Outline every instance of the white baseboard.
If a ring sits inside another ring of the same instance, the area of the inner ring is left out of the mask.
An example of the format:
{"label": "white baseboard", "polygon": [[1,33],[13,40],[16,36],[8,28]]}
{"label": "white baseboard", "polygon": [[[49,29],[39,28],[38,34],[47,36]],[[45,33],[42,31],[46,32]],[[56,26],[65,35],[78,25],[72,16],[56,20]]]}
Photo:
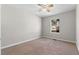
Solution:
{"label": "white baseboard", "polygon": [[[58,40],[67,42],[76,43],[75,41],[66,40],[60,39],[55,39]],[[43,36],[43,37],[51,39],[54,39],[52,38],[48,38],[50,37]]]}
{"label": "white baseboard", "polygon": [[[16,43],[9,45],[2,47],[0,48],[3,49],[14,46],[27,42],[40,38],[41,37],[36,37],[34,38],[33,38],[23,41]],[[69,42],[73,43],[77,43],[75,41],[71,41],[67,40],[57,39],[58,40]],[[48,37],[47,37],[43,36],[46,38],[53,39]],[[78,50],[79,50],[79,49],[78,48]]]}
{"label": "white baseboard", "polygon": [[14,46],[27,42],[40,38],[41,37],[34,37],[36,38],[32,38],[24,41],[19,42],[9,45],[2,47],[0,48],[3,49]]}

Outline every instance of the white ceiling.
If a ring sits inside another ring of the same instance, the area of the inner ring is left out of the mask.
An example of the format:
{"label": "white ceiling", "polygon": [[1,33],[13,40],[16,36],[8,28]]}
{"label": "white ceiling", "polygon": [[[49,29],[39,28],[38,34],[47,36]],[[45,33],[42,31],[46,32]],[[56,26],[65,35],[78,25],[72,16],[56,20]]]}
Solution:
{"label": "white ceiling", "polygon": [[74,4],[54,4],[54,6],[51,12],[47,13],[49,12],[41,12],[43,11],[39,12],[39,8],[37,4],[16,4],[11,6],[18,7],[24,9],[26,9],[39,16],[42,17],[53,15],[58,14],[64,12],[70,11],[71,10],[76,9],[76,5]]}

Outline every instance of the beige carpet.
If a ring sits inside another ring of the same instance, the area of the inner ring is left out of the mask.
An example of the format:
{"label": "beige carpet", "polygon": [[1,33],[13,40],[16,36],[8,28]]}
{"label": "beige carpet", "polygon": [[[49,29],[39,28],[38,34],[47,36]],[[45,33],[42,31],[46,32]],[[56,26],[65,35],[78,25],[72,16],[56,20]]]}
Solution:
{"label": "beige carpet", "polygon": [[38,39],[28,42],[15,46],[1,50],[2,55],[78,55],[79,53],[78,52],[75,44],[61,41],[55,40],[45,38],[41,38],[39,39]]}

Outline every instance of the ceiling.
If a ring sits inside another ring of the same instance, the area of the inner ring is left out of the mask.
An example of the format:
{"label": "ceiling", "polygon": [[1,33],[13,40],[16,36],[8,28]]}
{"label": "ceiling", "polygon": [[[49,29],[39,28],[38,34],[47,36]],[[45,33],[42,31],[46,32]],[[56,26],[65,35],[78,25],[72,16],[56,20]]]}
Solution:
{"label": "ceiling", "polygon": [[39,6],[36,4],[14,4],[16,5],[12,5],[12,6],[21,8],[26,10],[26,9],[38,16],[43,17],[57,14],[65,12],[76,9],[76,5],[74,4],[54,4],[54,6],[51,12],[42,12],[44,11],[39,12]]}

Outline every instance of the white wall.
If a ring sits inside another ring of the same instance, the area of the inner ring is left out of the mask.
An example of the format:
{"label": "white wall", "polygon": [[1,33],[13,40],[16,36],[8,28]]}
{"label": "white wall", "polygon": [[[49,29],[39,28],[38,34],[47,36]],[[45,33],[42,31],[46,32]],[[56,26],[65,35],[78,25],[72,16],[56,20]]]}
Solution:
{"label": "white wall", "polygon": [[1,53],[1,3],[0,5],[0,55]]}
{"label": "white wall", "polygon": [[37,38],[40,37],[41,33],[41,19],[35,15],[30,12],[30,11],[23,9],[16,7],[18,8],[13,7],[10,5],[2,5],[2,34],[1,47],[5,47],[16,43],[28,40],[33,38]]}
{"label": "white wall", "polygon": [[1,3],[0,5],[0,40],[1,38]]}
{"label": "white wall", "polygon": [[76,11],[77,9],[76,13],[77,17],[76,18],[76,37],[78,50],[79,50],[79,5],[77,5],[77,7]]}
{"label": "white wall", "polygon": [[[73,10],[68,12],[67,12],[55,15],[47,17],[42,18],[42,26],[43,24],[42,28],[43,28],[42,32],[42,36],[45,37],[53,39],[63,40],[64,41],[75,42],[76,38],[75,33],[76,33],[75,28],[75,23],[76,17],[75,10]],[[59,33],[51,32],[50,30],[51,26],[50,25],[50,21],[53,19],[60,19],[60,26],[59,24],[60,28],[60,32]]]}

